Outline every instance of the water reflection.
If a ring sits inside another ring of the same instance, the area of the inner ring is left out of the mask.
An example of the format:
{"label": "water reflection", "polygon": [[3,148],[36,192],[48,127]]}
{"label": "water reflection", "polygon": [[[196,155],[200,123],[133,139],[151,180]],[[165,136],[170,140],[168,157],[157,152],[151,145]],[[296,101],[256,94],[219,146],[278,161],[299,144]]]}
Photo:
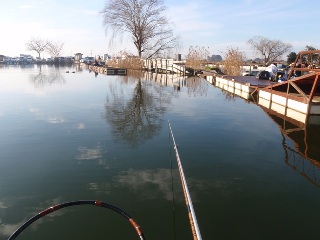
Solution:
{"label": "water reflection", "polygon": [[206,96],[208,91],[208,86],[209,86],[202,78],[196,77],[189,77],[185,80],[185,84],[188,90],[188,95],[196,97],[197,96]]}
{"label": "water reflection", "polygon": [[102,150],[101,146],[97,146],[97,147],[91,149],[86,147],[80,147],[78,148],[79,154],[76,158],[78,160],[93,160],[100,159],[102,155]]}
{"label": "water reflection", "polygon": [[89,68],[89,73],[93,72],[96,78],[98,76],[98,72],[97,71],[93,71],[90,69]]}
{"label": "water reflection", "polygon": [[[57,198],[46,200],[38,205],[29,212],[28,210],[28,216],[25,216],[25,218],[18,222],[14,223],[6,223],[2,222],[2,220],[0,217],[0,236],[6,237],[6,238],[10,236],[23,224],[30,218],[36,215],[40,212],[49,207],[52,206],[59,204],[62,202],[62,197],[57,197]],[[36,231],[41,223],[53,221],[57,217],[64,215],[68,210],[62,209],[64,210],[56,211],[47,215],[46,218],[41,218],[36,221],[30,225],[29,229]],[[22,199],[18,200],[16,198],[13,202],[11,198],[9,205],[10,206],[4,207],[6,208],[5,210],[9,212],[17,206],[25,199]],[[4,204],[3,202],[1,203],[0,201],[0,204]],[[1,211],[1,206],[0,209]]]}
{"label": "water reflection", "polygon": [[[278,126],[280,130],[283,137],[283,147],[285,154],[285,162],[294,170],[298,172],[309,181],[318,187],[320,187],[320,144],[319,139],[320,129],[320,125],[304,124],[297,121],[287,119],[283,116],[275,113],[273,114],[269,112],[263,108],[268,115]],[[293,142],[293,146],[289,146],[289,142],[288,144],[287,139],[288,138]]]}
{"label": "water reflection", "polygon": [[78,64],[74,64],[75,71],[78,72],[82,72],[83,70],[83,69],[80,64],[81,63],[76,63]]}
{"label": "water reflection", "polygon": [[166,74],[162,74],[150,72],[144,72],[144,74],[143,79],[147,81],[151,81],[161,85],[168,86],[172,86],[176,91],[180,91],[180,88],[184,86],[185,86],[185,81],[186,77],[176,74],[169,74],[171,75]]}
{"label": "water reflection", "polygon": [[[60,124],[65,122],[66,121],[64,116],[61,115],[61,113],[51,114],[53,113],[47,113],[47,112],[34,107],[31,107],[27,110],[31,113],[33,113],[36,118],[36,119],[40,120],[53,124]],[[78,125],[77,125],[73,127],[80,130],[82,126],[81,123]]]}
{"label": "water reflection", "polygon": [[206,96],[208,89],[209,85],[201,78],[197,77],[189,77],[183,76],[176,74],[162,74],[150,72],[145,72],[144,74],[144,78],[148,81],[152,81],[159,84],[167,86],[172,86],[175,92],[176,91],[180,91],[182,87],[186,87],[188,95],[196,97],[197,96]]}
{"label": "water reflection", "polygon": [[166,111],[171,102],[172,94],[164,87],[160,85],[151,84],[147,81],[142,81],[143,74],[140,72],[131,72],[126,76],[121,78],[122,85],[131,83],[134,87],[131,92],[124,92],[124,89],[118,89],[111,85],[110,86],[110,93],[107,97],[105,105],[105,119],[111,124],[114,134],[118,136],[125,142],[132,147],[135,147],[158,134],[162,125],[162,117]]}
{"label": "water reflection", "polygon": [[98,165],[99,165],[105,168],[105,169],[109,169],[110,167],[105,158],[103,158],[103,156],[104,152],[102,147],[99,142],[96,146],[91,148],[84,146],[79,146],[77,150],[78,150],[78,154],[76,157],[76,158],[79,162],[89,160],[96,160]]}
{"label": "water reflection", "polygon": [[12,224],[6,224],[1,222],[1,218],[0,221],[0,236],[8,237],[17,229],[25,222],[21,222]]}
{"label": "water reflection", "polygon": [[64,78],[61,74],[59,67],[55,67],[54,70],[47,72],[49,71],[42,71],[42,67],[40,64],[39,68],[39,72],[36,74],[32,74],[30,77],[31,82],[38,88],[41,88],[47,85],[58,84],[65,84],[66,82]]}
{"label": "water reflection", "polygon": [[[172,178],[170,169],[145,170],[138,170],[130,169],[127,171],[122,173],[117,177],[116,182],[122,187],[128,187],[132,191],[133,191],[135,195],[139,196],[144,199],[156,199],[163,198],[169,201],[172,201],[171,180]],[[181,194],[177,194],[181,199],[182,200]]]}
{"label": "water reflection", "polygon": [[[113,188],[117,189],[122,188],[126,188],[136,196],[138,196],[144,200],[164,199],[168,201],[172,201],[172,190],[174,191],[174,200],[178,202],[184,202],[183,192],[182,192],[180,176],[177,169],[171,172],[171,169],[167,169],[159,168],[155,170],[151,169],[131,169],[124,171],[114,178]],[[193,178],[188,177],[188,185],[190,189],[195,189],[198,191],[192,191],[192,199],[194,203],[201,201],[197,193],[200,192],[218,192],[227,196],[233,194],[232,189],[236,186],[238,186],[242,179],[240,178],[215,178],[210,181],[206,182]],[[111,184],[107,182],[108,183],[91,184],[90,189],[96,192],[98,195],[108,189],[112,189]],[[172,182],[174,186],[172,189]]]}

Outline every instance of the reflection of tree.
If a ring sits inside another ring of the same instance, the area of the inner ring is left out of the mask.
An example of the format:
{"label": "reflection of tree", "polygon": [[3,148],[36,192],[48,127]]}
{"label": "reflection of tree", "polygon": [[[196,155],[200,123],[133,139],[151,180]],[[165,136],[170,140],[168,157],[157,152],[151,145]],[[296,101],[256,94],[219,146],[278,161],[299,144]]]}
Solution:
{"label": "reflection of tree", "polygon": [[190,77],[186,79],[186,86],[188,89],[188,94],[191,95],[197,96],[198,95],[203,96],[201,95],[206,95],[208,90],[208,83],[202,79],[197,77]]}
{"label": "reflection of tree", "polygon": [[48,73],[43,73],[41,70],[41,66],[40,64],[39,73],[35,74],[36,75],[31,75],[31,80],[32,82],[35,86],[40,88],[45,86],[59,83],[61,84],[65,84],[65,80],[61,74],[59,70],[59,68],[55,68],[55,70]]}
{"label": "reflection of tree", "polygon": [[161,117],[164,113],[171,99],[171,95],[167,92],[165,92],[165,87],[153,84],[146,81],[142,81],[140,77],[130,75],[123,78],[123,83],[130,83],[133,79],[135,86],[132,94],[128,99],[127,94],[124,94],[122,90],[118,93],[115,88],[111,87],[111,97],[108,96],[105,107],[106,112],[105,117],[111,124],[114,129],[114,132],[120,136],[122,140],[123,140],[133,147],[146,140],[151,138],[157,134],[160,130],[162,118]]}
{"label": "reflection of tree", "polygon": [[225,97],[226,102],[227,101],[234,102],[235,100],[235,94],[224,90],[225,89],[221,89],[222,96],[223,94]]}

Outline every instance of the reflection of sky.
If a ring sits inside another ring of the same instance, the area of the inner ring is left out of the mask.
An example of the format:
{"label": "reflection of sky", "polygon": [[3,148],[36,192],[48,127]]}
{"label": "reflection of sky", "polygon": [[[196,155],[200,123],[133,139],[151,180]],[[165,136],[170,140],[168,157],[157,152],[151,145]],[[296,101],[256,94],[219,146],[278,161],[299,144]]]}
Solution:
{"label": "reflection of sky", "polygon": [[22,222],[14,224],[6,224],[2,223],[1,218],[0,221],[0,237],[1,235],[7,237],[11,236],[14,232],[16,230],[25,222]]}
{"label": "reflection of sky", "polygon": [[[40,212],[52,206],[63,203],[62,202],[62,198],[58,196],[58,198],[47,200],[42,203],[39,204],[37,208],[33,209],[31,214],[24,219],[17,223],[5,223],[4,224],[3,219],[0,218],[0,235],[7,237],[11,236],[17,229],[29,219],[36,215]],[[19,201],[10,199],[10,203],[5,203],[4,201],[0,201],[0,211],[3,205],[5,209],[7,210],[5,211],[11,211],[13,207],[14,208],[15,208],[15,204],[20,204]],[[63,208],[63,210],[59,210],[51,213],[45,216],[47,222],[48,221],[53,221],[55,217],[61,216],[66,212]],[[40,224],[44,222],[44,219],[40,218],[29,226],[30,229],[36,230]]]}
{"label": "reflection of sky", "polygon": [[43,112],[38,108],[32,107],[30,107],[29,110],[29,112],[33,113],[36,117],[36,119],[45,121],[46,122],[54,124],[61,123],[65,122],[65,121],[64,117],[60,114],[47,113]]}
{"label": "reflection of sky", "polygon": [[75,158],[78,160],[93,160],[100,159],[102,156],[102,148],[99,146],[96,147],[91,149],[86,147],[78,147],[79,155]]}
{"label": "reflection of sky", "polygon": [[[114,179],[114,183],[107,182],[105,183],[89,183],[87,187],[88,189],[97,193],[106,192],[110,193],[114,190],[115,191],[121,187],[128,188],[135,194],[133,195],[139,196],[145,199],[154,199],[163,198],[171,202],[172,198],[171,181],[172,181],[171,174],[171,169],[144,170],[140,170],[128,169],[130,170],[121,173],[116,177]],[[177,199],[181,199],[179,196]]]}
{"label": "reflection of sky", "polygon": [[[128,171],[124,172],[117,177],[116,181],[120,186],[125,187],[129,187],[132,192],[136,195],[139,195],[145,199],[151,199],[164,198],[165,200],[172,201],[172,178],[170,169],[144,170],[139,170],[129,169]],[[193,178],[187,178],[187,183],[191,196],[193,202],[201,201],[197,196],[196,192],[209,192],[213,191],[218,192],[224,195],[232,194],[233,188],[238,185],[242,178],[217,178],[207,182],[203,181]],[[179,173],[177,169],[173,171],[174,190],[175,194],[175,200],[180,201],[184,201],[184,198],[181,187],[182,186]],[[197,191],[193,191],[194,188]]]}
{"label": "reflection of sky", "polygon": [[[145,170],[138,170],[130,169],[126,172],[124,172],[116,178],[116,182],[121,186],[128,187],[136,194],[146,199],[152,199],[163,198],[169,201],[173,200],[172,199],[172,184],[171,186],[172,181],[171,170],[169,169]],[[177,200],[182,198],[178,195]]]}
{"label": "reflection of sky", "polygon": [[99,143],[94,147],[93,148],[89,148],[85,146],[79,146],[77,150],[78,150],[78,154],[76,157],[77,160],[81,162],[81,161],[92,160],[96,160],[98,164],[98,165],[102,166],[106,169],[109,169],[109,165],[106,160],[103,156],[104,152],[103,149]]}
{"label": "reflection of sky", "polygon": [[19,221],[21,222],[13,223],[6,223],[4,222],[4,218],[1,218],[7,215],[6,212],[15,207],[14,205],[14,201],[11,200],[13,199],[1,199],[0,201],[0,236],[2,236],[9,237],[19,226],[23,224],[23,220]]}
{"label": "reflection of sky", "polygon": [[[34,114],[36,118],[36,119],[44,121],[53,124],[62,123],[66,122],[66,120],[61,114],[57,114],[45,113],[43,112],[38,108],[31,107],[27,110],[29,110],[29,112]],[[74,129],[81,130],[86,129],[85,123],[76,123],[78,124],[74,124],[72,128]],[[1,116],[1,112],[0,114]]]}
{"label": "reflection of sky", "polygon": [[[0,73],[0,111],[1,117],[7,117],[8,114],[25,114],[26,109],[29,113],[33,113],[36,119],[56,124],[57,123],[61,123],[68,122],[70,118],[75,118],[75,114],[79,115],[86,111],[94,109],[103,109],[103,101],[105,98],[105,92],[100,90],[106,87],[103,81],[97,81],[93,85],[91,81],[87,81],[87,76],[84,74],[77,74],[65,73],[66,68],[60,70],[60,74],[65,80],[65,84],[47,84],[39,88],[31,81],[29,80],[30,76],[35,74],[40,70],[34,69],[27,72],[19,72],[15,70],[6,69]],[[78,130],[83,129],[84,125],[79,125]]]}
{"label": "reflection of sky", "polygon": [[73,127],[74,129],[83,130],[81,129],[86,129],[86,127],[84,123],[80,123],[78,124],[74,124]]}

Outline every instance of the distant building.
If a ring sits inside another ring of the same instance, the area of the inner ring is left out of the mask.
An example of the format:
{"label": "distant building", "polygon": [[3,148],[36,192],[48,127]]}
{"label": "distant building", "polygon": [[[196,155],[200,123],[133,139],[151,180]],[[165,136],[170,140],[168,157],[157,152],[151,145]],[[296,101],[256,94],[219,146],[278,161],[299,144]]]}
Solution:
{"label": "distant building", "polygon": [[5,56],[4,55],[0,55],[0,63],[3,63],[4,61]]}
{"label": "distant building", "polygon": [[213,62],[221,62],[223,60],[221,56],[222,55],[212,55],[209,60]]}
{"label": "distant building", "polygon": [[31,58],[32,58],[32,56],[28,54],[20,54],[20,57]]}
{"label": "distant building", "polygon": [[81,58],[82,60],[82,55],[84,54],[80,53],[76,53],[74,56],[74,62],[76,63],[80,63]]}
{"label": "distant building", "polygon": [[102,60],[110,60],[111,58],[112,57],[108,54],[104,54],[104,59]]}
{"label": "distant building", "polygon": [[183,60],[182,59],[182,55],[181,54],[177,54],[176,56],[176,60],[179,61]]}
{"label": "distant building", "polygon": [[33,63],[33,57],[31,55],[27,54],[20,54],[19,63],[22,64],[29,64]]}

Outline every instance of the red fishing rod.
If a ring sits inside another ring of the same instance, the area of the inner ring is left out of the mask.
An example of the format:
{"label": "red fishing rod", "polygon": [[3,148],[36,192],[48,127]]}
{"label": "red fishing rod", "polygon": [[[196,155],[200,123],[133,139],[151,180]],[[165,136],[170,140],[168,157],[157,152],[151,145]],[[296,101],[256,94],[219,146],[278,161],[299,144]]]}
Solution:
{"label": "red fishing rod", "polygon": [[145,240],[144,233],[143,233],[141,228],[133,218],[127,213],[121,209],[117,207],[107,203],[101,201],[95,200],[79,200],[77,201],[67,202],[50,207],[44,210],[33,217],[31,218],[18,228],[8,239],[9,240],[13,240],[22,232],[29,226],[34,222],[43,217],[47,215],[60,209],[72,206],[79,205],[92,205],[94,206],[106,208],[115,212],[119,214],[123,217],[127,219],[135,230],[141,240]]}

